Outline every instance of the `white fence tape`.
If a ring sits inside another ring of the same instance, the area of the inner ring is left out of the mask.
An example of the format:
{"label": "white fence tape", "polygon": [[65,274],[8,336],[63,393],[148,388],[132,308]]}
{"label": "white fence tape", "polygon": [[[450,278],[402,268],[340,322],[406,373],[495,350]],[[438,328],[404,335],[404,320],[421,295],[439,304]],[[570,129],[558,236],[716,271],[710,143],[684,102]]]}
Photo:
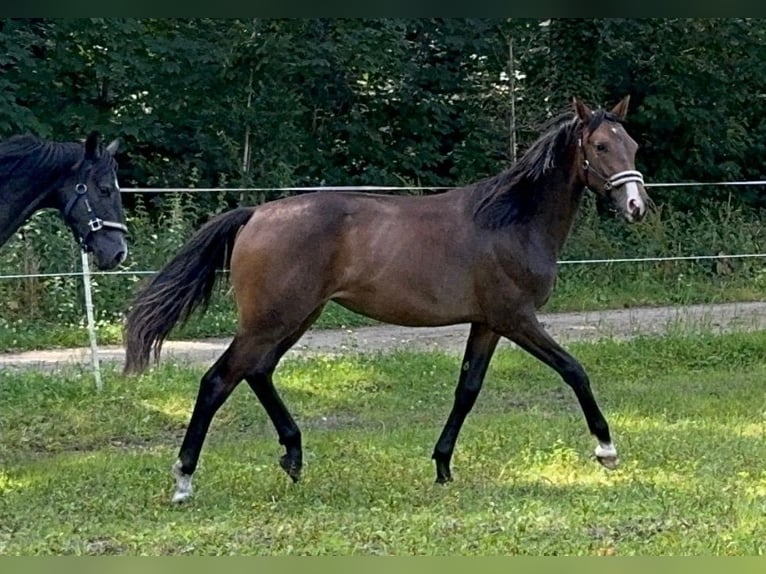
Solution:
{"label": "white fence tape", "polygon": [[[751,253],[747,254],[690,255],[684,256],[621,258],[567,260],[558,260],[557,265],[579,265],[598,264],[631,263],[662,262],[700,260],[766,258],[766,253]],[[81,277],[84,272],[63,272],[59,273],[24,274],[6,275],[0,275],[0,280],[64,277]],[[103,275],[115,275],[132,276],[157,274],[154,270],[127,270],[123,271],[90,271],[88,276]]]}
{"label": "white fence tape", "polygon": [[[326,191],[353,191],[370,192],[393,191],[444,191],[456,188],[452,187],[438,186],[304,186],[302,187],[249,187],[225,188],[122,188],[121,193],[176,193],[243,192],[303,192]],[[766,186],[766,180],[752,180],[750,181],[715,182],[661,182],[655,183],[647,182],[643,185],[648,188],[683,187],[757,186]]]}

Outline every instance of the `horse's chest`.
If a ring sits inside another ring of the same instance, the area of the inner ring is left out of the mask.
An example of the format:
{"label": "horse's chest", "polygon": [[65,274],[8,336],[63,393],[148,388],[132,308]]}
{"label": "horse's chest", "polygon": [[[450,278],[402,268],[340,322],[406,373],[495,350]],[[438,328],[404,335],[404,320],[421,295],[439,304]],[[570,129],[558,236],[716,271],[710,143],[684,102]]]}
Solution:
{"label": "horse's chest", "polygon": [[518,275],[518,279],[525,289],[530,292],[541,306],[547,300],[551,293],[555,284],[557,272],[555,264],[530,262],[527,266],[523,267]]}
{"label": "horse's chest", "polygon": [[487,281],[483,282],[487,287],[487,293],[491,292],[495,295],[489,298],[497,304],[514,306],[518,302],[532,302],[536,307],[540,307],[547,301],[554,287],[556,278],[556,266],[542,261],[536,261],[528,259],[513,259],[515,260],[496,261],[496,265],[491,270],[487,269]]}

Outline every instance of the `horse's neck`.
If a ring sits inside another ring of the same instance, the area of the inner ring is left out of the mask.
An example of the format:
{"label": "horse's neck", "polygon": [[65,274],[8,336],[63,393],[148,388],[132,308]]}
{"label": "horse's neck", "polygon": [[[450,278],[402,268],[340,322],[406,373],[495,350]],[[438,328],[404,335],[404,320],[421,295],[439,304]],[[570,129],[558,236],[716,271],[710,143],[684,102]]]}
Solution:
{"label": "horse's neck", "polygon": [[52,205],[49,193],[42,193],[27,182],[18,180],[6,182],[0,189],[0,246],[6,243],[10,238],[36,211]]}
{"label": "horse's neck", "polygon": [[540,210],[534,224],[541,237],[545,239],[554,257],[558,258],[570,234],[581,203],[584,190],[583,185],[572,175],[570,170],[564,166],[544,176],[540,191],[544,196],[540,204]]}

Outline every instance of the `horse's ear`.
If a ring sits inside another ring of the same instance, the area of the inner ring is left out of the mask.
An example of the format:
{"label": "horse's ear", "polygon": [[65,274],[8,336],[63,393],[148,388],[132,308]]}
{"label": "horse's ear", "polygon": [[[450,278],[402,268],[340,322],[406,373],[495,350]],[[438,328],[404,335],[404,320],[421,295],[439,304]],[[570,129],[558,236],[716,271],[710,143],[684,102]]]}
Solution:
{"label": "horse's ear", "polygon": [[628,93],[610,112],[621,120],[624,120],[627,114],[630,99],[630,95]]}
{"label": "horse's ear", "polygon": [[585,124],[589,124],[593,117],[593,113],[587,105],[582,102],[578,97],[573,97],[573,105],[576,113],[580,120]]}
{"label": "horse's ear", "polygon": [[105,148],[107,153],[112,156],[114,156],[117,151],[119,147],[120,142],[119,138],[117,138],[110,142],[106,148]]}
{"label": "horse's ear", "polygon": [[99,154],[98,152],[99,134],[97,131],[91,131],[87,137],[85,144],[85,160],[93,160],[97,158]]}

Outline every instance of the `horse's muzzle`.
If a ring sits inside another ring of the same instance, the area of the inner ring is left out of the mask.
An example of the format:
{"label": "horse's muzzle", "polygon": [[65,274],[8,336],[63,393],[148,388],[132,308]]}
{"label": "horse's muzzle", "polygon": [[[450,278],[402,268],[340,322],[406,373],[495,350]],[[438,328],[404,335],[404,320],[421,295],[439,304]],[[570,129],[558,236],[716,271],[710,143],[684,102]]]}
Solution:
{"label": "horse's muzzle", "polygon": [[641,221],[646,214],[648,207],[648,197],[645,191],[642,183],[635,181],[628,181],[620,186],[613,188],[610,195],[614,206],[623,216],[630,223]]}
{"label": "horse's muzzle", "polygon": [[124,232],[120,230],[104,228],[90,235],[86,244],[88,251],[92,251],[96,265],[99,270],[105,271],[114,269],[127,259],[128,251],[128,247]]}

